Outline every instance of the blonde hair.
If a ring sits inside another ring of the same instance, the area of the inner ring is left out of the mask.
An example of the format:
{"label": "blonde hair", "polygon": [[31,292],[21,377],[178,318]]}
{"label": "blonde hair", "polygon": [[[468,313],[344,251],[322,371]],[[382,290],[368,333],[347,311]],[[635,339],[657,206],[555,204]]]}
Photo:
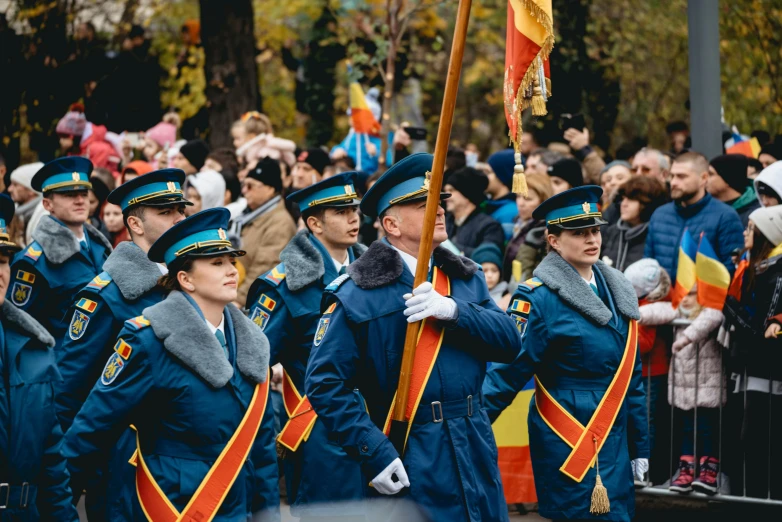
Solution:
{"label": "blonde hair", "polygon": [[242,126],[247,134],[259,135],[262,134],[272,134],[273,131],[271,122],[268,116],[256,111],[251,111],[243,114],[239,120],[235,121],[232,127]]}
{"label": "blonde hair", "polygon": [[542,203],[544,201],[553,196],[553,188],[552,188],[549,176],[542,174],[527,174],[526,179],[528,189],[536,193]]}

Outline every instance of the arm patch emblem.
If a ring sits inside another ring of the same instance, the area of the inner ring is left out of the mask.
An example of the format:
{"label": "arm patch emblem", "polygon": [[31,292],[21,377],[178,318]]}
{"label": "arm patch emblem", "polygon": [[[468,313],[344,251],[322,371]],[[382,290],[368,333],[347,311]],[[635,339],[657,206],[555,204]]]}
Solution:
{"label": "arm patch emblem", "polygon": [[126,364],[118,352],[114,352],[109,358],[105,366],[101,376],[101,383],[106,386],[112,384],[117,377],[122,371]]}
{"label": "arm patch emblem", "polygon": [[68,332],[69,336],[72,340],[76,341],[82,338],[90,321],[90,316],[78,310],[75,310],[70,323]]}
{"label": "arm patch emblem", "polygon": [[313,342],[314,346],[317,347],[321,344],[325,336],[329,326],[331,317],[324,316],[320,318],[318,323],[315,336]]}
{"label": "arm patch emblem", "polygon": [[35,281],[36,276],[32,273],[21,270],[17,270],[16,278],[27,283],[33,284]]}
{"label": "arm patch emblem", "polygon": [[250,318],[252,321],[260,327],[263,332],[270,318],[270,315],[259,307],[255,307]]}
{"label": "arm patch emblem", "polygon": [[18,282],[14,282],[12,290],[12,300],[15,305],[19,307],[26,305],[30,298],[32,291],[32,286],[30,285]]}

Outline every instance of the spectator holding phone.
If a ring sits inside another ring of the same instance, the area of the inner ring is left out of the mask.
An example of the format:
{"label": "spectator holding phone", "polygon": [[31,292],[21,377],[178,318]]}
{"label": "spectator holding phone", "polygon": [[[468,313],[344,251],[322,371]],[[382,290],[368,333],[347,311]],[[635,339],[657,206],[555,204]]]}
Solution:
{"label": "spectator holding phone", "polygon": [[605,168],[605,163],[599,155],[590,145],[590,137],[589,130],[586,128],[583,115],[579,114],[573,115],[566,114],[562,116],[561,126],[564,132],[563,136],[568,143],[573,152],[574,157],[582,163],[584,171],[584,178],[586,183],[599,185],[601,171]]}

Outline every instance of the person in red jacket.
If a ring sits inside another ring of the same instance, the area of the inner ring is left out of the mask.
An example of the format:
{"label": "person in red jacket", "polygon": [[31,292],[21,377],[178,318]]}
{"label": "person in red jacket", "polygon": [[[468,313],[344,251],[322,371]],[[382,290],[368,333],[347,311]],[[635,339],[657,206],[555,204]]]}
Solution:
{"label": "person in red jacket", "polygon": [[[663,436],[669,432],[670,417],[667,397],[669,362],[670,358],[668,348],[670,340],[659,322],[655,320],[659,314],[655,313],[656,306],[670,300],[671,282],[667,273],[656,260],[646,258],[629,265],[624,273],[633,285],[638,297],[641,316],[638,327],[639,349],[641,355],[643,380],[647,395],[649,441],[651,452],[649,482],[660,483],[669,478],[669,468],[667,464],[669,437]],[[655,438],[656,433],[662,434]]]}

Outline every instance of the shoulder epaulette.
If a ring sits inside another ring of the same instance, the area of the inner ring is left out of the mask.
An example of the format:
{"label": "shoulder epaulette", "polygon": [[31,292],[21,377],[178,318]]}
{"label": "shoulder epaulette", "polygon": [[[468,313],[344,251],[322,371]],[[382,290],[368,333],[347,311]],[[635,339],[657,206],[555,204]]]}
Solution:
{"label": "shoulder epaulette", "polygon": [[135,330],[140,330],[150,325],[150,321],[141,315],[125,321],[125,325]]}
{"label": "shoulder epaulette", "polygon": [[43,252],[41,245],[37,241],[33,241],[27,248],[25,251],[24,257],[28,258],[34,262],[37,261]]}
{"label": "shoulder epaulette", "polygon": [[347,274],[342,274],[332,281],[325,289],[326,292],[335,292],[344,282],[351,277]]}
{"label": "shoulder epaulette", "polygon": [[112,280],[111,276],[106,272],[102,272],[94,278],[87,284],[86,288],[97,290],[99,291],[108,285]]}
{"label": "shoulder epaulette", "polygon": [[284,263],[281,263],[276,266],[263,275],[263,279],[269,282],[275,286],[279,286],[285,278],[286,276]]}
{"label": "shoulder epaulette", "polygon": [[533,277],[518,285],[518,289],[530,292],[543,285],[543,283],[538,277]]}

